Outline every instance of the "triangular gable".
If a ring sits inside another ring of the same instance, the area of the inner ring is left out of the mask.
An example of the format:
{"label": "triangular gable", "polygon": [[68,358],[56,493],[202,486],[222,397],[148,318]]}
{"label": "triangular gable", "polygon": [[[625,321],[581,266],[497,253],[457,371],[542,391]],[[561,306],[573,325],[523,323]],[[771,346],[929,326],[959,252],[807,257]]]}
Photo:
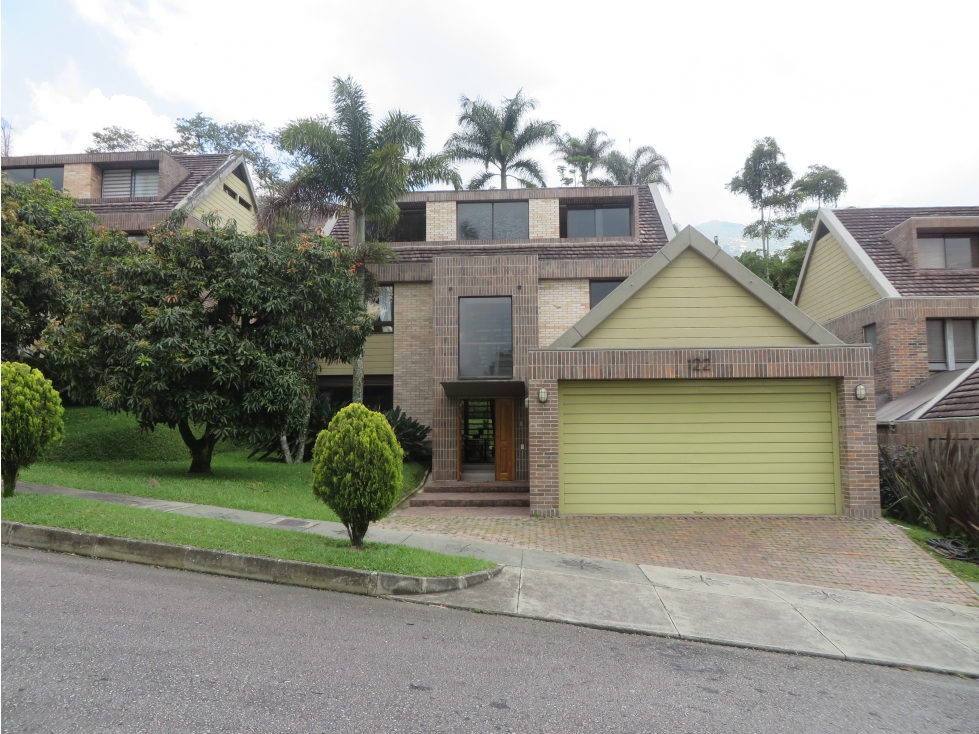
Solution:
{"label": "triangular gable", "polygon": [[580,348],[634,348],[804,346],[815,344],[842,344],[838,339],[781,296],[754,274],[692,227],[687,227],[577,323],[549,347],[555,349]]}

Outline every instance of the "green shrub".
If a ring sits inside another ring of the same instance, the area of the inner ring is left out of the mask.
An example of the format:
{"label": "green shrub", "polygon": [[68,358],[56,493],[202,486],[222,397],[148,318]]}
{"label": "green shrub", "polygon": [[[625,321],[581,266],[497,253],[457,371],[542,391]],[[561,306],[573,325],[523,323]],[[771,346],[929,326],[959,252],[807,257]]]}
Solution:
{"label": "green shrub", "polygon": [[46,448],[60,441],[64,433],[63,408],[59,394],[41,372],[22,363],[4,362],[2,368],[2,461],[3,496],[13,496],[20,469],[30,466]]}
{"label": "green shrub", "polygon": [[65,409],[65,440],[58,446],[46,452],[40,459],[45,462],[183,461],[187,459],[188,449],[176,429],[158,426],[152,431],[141,430],[134,416],[127,413],[108,413],[99,407],[70,407]]}
{"label": "green shrub", "polygon": [[431,428],[408,416],[398,407],[383,413],[390,424],[403,451],[405,461],[414,461],[432,454],[426,440],[431,431]]}
{"label": "green shrub", "polygon": [[372,411],[360,404],[351,404],[339,411],[331,421],[328,429],[320,433],[314,446],[312,469],[312,491],[335,512],[346,528],[352,545],[360,548],[370,523],[383,518],[398,499],[402,482],[403,452],[391,427],[383,415]]}

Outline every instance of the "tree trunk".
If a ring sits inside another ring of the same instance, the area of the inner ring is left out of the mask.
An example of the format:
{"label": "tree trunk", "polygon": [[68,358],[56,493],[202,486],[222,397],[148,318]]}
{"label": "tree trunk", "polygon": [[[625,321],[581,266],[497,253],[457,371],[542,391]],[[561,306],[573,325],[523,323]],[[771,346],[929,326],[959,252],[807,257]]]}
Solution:
{"label": "tree trunk", "polygon": [[293,458],[290,449],[287,434],[284,432],[280,434],[280,444],[283,454],[284,462],[287,464],[293,464]]}
{"label": "tree trunk", "polygon": [[9,497],[13,496],[16,486],[19,473],[19,466],[14,466],[12,470],[6,467],[5,466],[2,474],[3,486],[2,497]]}
{"label": "tree trunk", "polygon": [[505,165],[501,165],[500,168],[501,174],[500,172],[501,178],[501,190],[507,189],[507,173]]}
{"label": "tree trunk", "polygon": [[304,400],[306,411],[305,419],[294,458],[294,463],[303,463],[307,460],[305,454],[309,431],[309,426],[311,415],[311,410],[313,399],[312,388]]}
{"label": "tree trunk", "polygon": [[187,421],[182,421],[177,425],[183,440],[191,452],[192,462],[188,473],[195,474],[212,474],[211,461],[214,447],[216,443],[216,438],[213,434],[210,425],[205,426],[205,431],[201,438],[196,438]]}
{"label": "tree trunk", "polygon": [[369,522],[363,521],[344,523],[352,546],[358,549],[362,549],[363,545],[363,541],[369,526]]}
{"label": "tree trunk", "polygon": [[[363,403],[364,379],[363,348],[353,362],[352,389],[352,403]],[[358,215],[357,218],[357,245],[360,246],[364,244],[366,239],[366,218]],[[366,300],[364,296],[364,285],[363,276],[361,276],[361,298],[366,308]]]}

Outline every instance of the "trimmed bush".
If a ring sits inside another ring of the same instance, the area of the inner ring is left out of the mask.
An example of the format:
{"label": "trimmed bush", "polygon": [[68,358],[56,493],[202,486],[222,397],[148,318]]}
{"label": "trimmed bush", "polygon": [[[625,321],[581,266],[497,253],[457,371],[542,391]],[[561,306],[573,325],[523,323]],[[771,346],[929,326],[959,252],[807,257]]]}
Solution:
{"label": "trimmed bush", "polygon": [[58,393],[40,371],[22,363],[3,362],[0,380],[2,387],[2,461],[3,496],[8,497],[13,495],[20,469],[30,466],[47,448],[61,440],[64,432],[63,407]]}
{"label": "trimmed bush", "polygon": [[425,441],[431,432],[431,428],[410,417],[398,406],[384,414],[390,424],[403,451],[405,461],[414,461],[432,455]]}
{"label": "trimmed bush", "polygon": [[346,527],[351,543],[355,547],[361,547],[370,523],[383,518],[398,499],[402,482],[403,452],[391,427],[383,415],[369,410],[361,404],[351,404],[342,409],[333,417],[327,430],[320,432],[313,451],[312,470],[312,488],[314,493],[334,511]]}

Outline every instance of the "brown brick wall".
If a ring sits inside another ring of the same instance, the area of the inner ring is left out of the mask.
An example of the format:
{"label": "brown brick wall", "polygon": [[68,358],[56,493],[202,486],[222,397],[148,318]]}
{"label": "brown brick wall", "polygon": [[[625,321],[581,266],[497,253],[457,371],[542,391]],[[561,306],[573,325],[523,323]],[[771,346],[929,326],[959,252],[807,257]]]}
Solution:
{"label": "brown brick wall", "polygon": [[410,416],[428,426],[432,426],[434,394],[437,386],[433,373],[434,328],[433,321],[434,291],[431,283],[397,283],[394,288],[394,383],[393,387],[394,405],[399,406]]}
{"label": "brown brick wall", "polygon": [[874,376],[877,393],[892,399],[899,397],[929,377],[925,322],[927,318],[979,318],[979,297],[953,297],[933,298],[917,297],[884,299],[824,323],[827,329],[846,343],[855,344],[864,342],[863,327],[875,322],[877,330],[878,352],[874,359]]}
{"label": "brown brick wall", "polygon": [[90,199],[101,198],[101,169],[96,165],[89,163],[76,163],[64,165],[64,177],[63,188],[77,199]]}
{"label": "brown brick wall", "polygon": [[426,206],[426,241],[453,241],[457,239],[456,201],[427,201]]}
{"label": "brown brick wall", "polygon": [[963,419],[899,421],[889,425],[877,425],[878,442],[883,445],[898,446],[909,445],[924,448],[933,439],[944,439],[951,430],[954,437],[979,442],[979,418],[965,418]]}
{"label": "brown brick wall", "polygon": [[584,279],[569,279],[565,280],[540,280],[538,297],[539,305],[538,326],[539,344],[542,348],[548,346],[572,326],[590,310],[589,281]]}
{"label": "brown brick wall", "polygon": [[[789,347],[779,348],[625,350],[534,350],[530,351],[530,431],[532,438],[530,457],[531,512],[544,516],[556,516],[559,511],[559,439],[558,430],[559,380],[671,379],[684,378],[718,379],[751,378],[836,377],[839,416],[841,477],[844,514],[863,517],[880,515],[873,384],[869,349],[862,347]],[[867,390],[867,398],[859,402],[854,395],[856,384],[863,384]],[[711,370],[694,371],[691,366],[706,359],[710,360]],[[549,391],[548,401],[542,404],[535,398],[542,387]]]}
{"label": "brown brick wall", "polygon": [[529,235],[530,239],[545,238],[556,238],[560,236],[559,199],[529,199]]}

